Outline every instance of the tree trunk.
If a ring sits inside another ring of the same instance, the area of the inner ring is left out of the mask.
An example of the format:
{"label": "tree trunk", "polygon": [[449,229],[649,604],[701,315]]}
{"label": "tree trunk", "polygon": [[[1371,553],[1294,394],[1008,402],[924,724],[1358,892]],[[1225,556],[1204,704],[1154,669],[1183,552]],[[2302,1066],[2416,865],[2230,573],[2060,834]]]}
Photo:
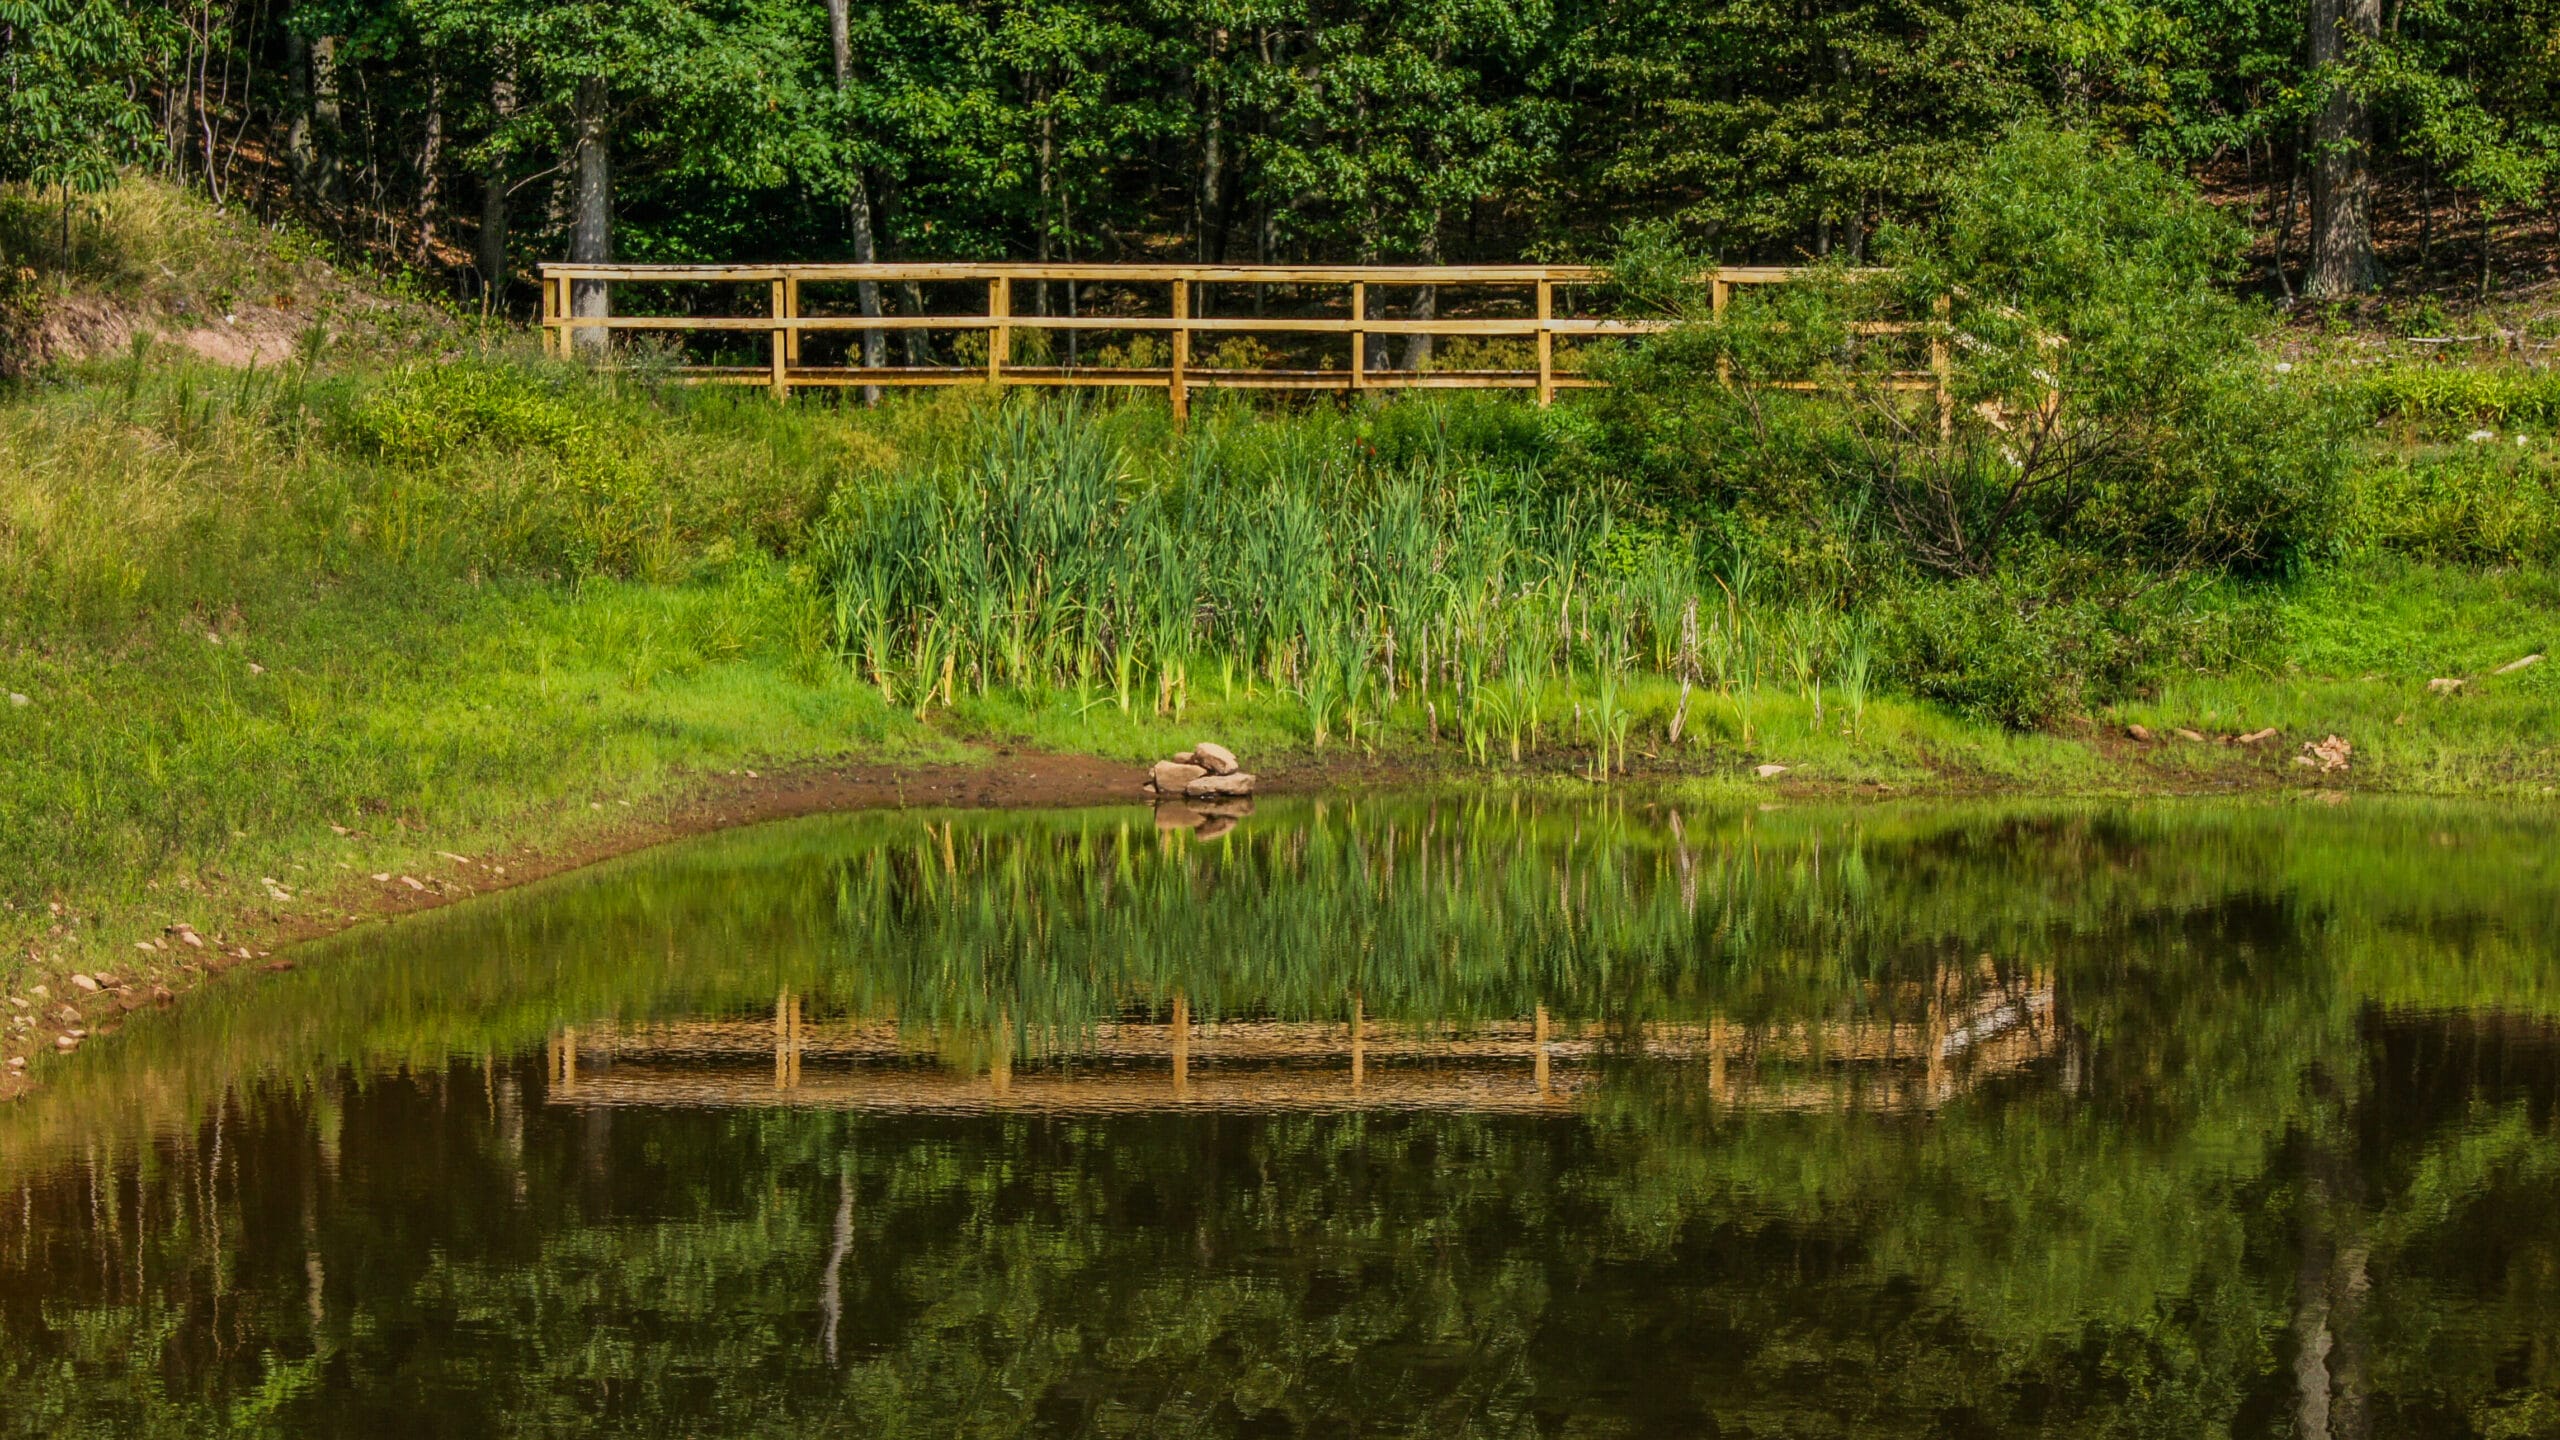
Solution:
{"label": "tree trunk", "polygon": [[2301,184],[2300,157],[2297,151],[2288,172],[2282,202],[2275,229],[2275,237],[2270,260],[2270,278],[2285,303],[2290,304],[2295,297],[2286,266],[2286,255],[2290,232]]}
{"label": "tree trunk", "polygon": [[[1408,336],[1403,358],[1403,369],[1419,371],[1427,367],[1434,353],[1434,336],[1417,332]],[[1413,301],[1409,308],[1409,318],[1426,322],[1437,318],[1437,287],[1433,285],[1415,286]],[[1430,217],[1430,228],[1425,234],[1420,257],[1423,263],[1437,265],[1441,257],[1438,235],[1439,213],[1435,210]]]}
{"label": "tree trunk", "polygon": [[[1217,260],[1212,232],[1221,217],[1224,154],[1222,109],[1214,85],[1203,76],[1200,99],[1204,111],[1200,157],[1200,168],[1194,203],[1195,257],[1204,262]],[[1209,52],[1214,62],[1225,32],[1215,32]]]}
{"label": "tree trunk", "polygon": [[2433,213],[2435,206],[2432,165],[2421,165],[2421,207],[2419,249],[2420,280],[2423,286],[2431,272],[2432,261]]}
{"label": "tree trunk", "polygon": [[[878,262],[871,203],[861,165],[852,165],[848,201],[848,221],[855,262],[868,265]],[[835,86],[840,95],[849,89],[851,72],[850,0],[826,0]],[[867,368],[881,368],[885,363],[885,333],[874,328],[861,333],[862,364]],[[882,315],[881,291],[878,282],[867,280],[857,283],[859,311],[868,319]],[[879,386],[862,386],[862,403],[876,405],[880,397]]]}
{"label": "tree trunk", "polygon": [[2304,291],[2312,298],[2335,299],[2366,289],[2372,282],[2374,265],[2371,231],[2371,119],[2364,98],[2338,73],[2355,58],[2351,45],[2379,38],[2381,0],[2311,0],[2309,42],[2313,67],[2328,72],[2333,87],[2314,123],[2315,166],[2312,188],[2312,249]]}
{"label": "tree trunk", "polygon": [[431,69],[428,79],[428,103],[421,154],[416,263],[421,269],[432,263],[439,209],[444,116],[443,103],[443,80],[440,72]]}
{"label": "tree trunk", "polygon": [[[485,309],[503,308],[509,289],[508,253],[509,207],[509,180],[504,159],[493,159],[484,178],[484,191],[477,254]],[[492,81],[491,108],[500,126],[506,123],[515,110],[515,91],[512,73],[503,71]]]}
{"label": "tree trunk", "polygon": [[2484,199],[2480,205],[2478,213],[2478,261],[2476,301],[2485,302],[2490,290],[2493,225],[2492,211]]}
{"label": "tree trunk", "polygon": [[[606,84],[598,78],[581,82],[575,100],[570,260],[574,263],[601,264],[611,260],[611,187],[609,150],[610,106]],[[575,317],[603,317],[607,312],[607,286],[604,282],[586,281],[573,285],[572,312]],[[598,328],[573,331],[580,353],[599,360],[610,351],[610,330]]]}
{"label": "tree trunk", "polygon": [[287,150],[295,185],[305,202],[328,211],[337,208],[341,198],[337,148],[341,119],[335,60],[337,37],[326,36],[308,41],[297,35],[291,39],[292,99],[293,115],[288,127]]}

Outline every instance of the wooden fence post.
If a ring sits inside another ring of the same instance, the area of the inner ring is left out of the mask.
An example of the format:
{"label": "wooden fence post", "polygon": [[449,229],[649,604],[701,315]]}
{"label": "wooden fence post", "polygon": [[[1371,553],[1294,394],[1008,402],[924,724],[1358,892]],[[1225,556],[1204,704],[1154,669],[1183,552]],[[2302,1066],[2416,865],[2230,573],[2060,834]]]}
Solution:
{"label": "wooden fence post", "polygon": [[547,358],[556,358],[559,352],[557,323],[560,309],[556,300],[557,279],[553,275],[545,274],[541,277],[541,352]]}
{"label": "wooden fence post", "polygon": [[[795,274],[784,279],[784,316],[795,320],[801,315],[800,280]],[[788,365],[796,368],[802,364],[802,335],[796,324],[786,332],[786,357]]]}
{"label": "wooden fence post", "polygon": [[1169,392],[1172,415],[1178,429],[1187,421],[1188,406],[1186,374],[1189,360],[1189,281],[1175,278],[1171,283],[1172,318],[1178,323],[1172,333]]}
{"label": "wooden fence post", "polygon": [[1366,319],[1366,287],[1364,282],[1354,281],[1351,285],[1351,311],[1355,326],[1351,333],[1350,388],[1356,392],[1365,387],[1365,332],[1357,327],[1357,323]]}
{"label": "wooden fence post", "polygon": [[1537,394],[1539,407],[1544,408],[1551,404],[1554,392],[1553,377],[1553,283],[1541,280],[1536,285],[1537,328],[1536,347],[1538,371]]}
{"label": "wooden fence post", "polygon": [[988,341],[988,382],[997,386],[1004,383],[1002,368],[1008,358],[1010,327],[1000,322],[1010,315],[1010,278],[999,277],[989,282],[989,315],[994,322],[990,325]]}
{"label": "wooden fence post", "polygon": [[781,278],[770,283],[771,314],[777,323],[771,334],[771,389],[776,400],[788,399],[789,391],[788,367],[792,358],[793,330],[785,322],[789,316],[791,283]]}
{"label": "wooden fence post", "polygon": [[[1730,287],[1718,270],[1711,280],[1711,311],[1715,319],[1721,323],[1727,309],[1730,295]],[[1717,362],[1719,383],[1731,384],[1731,369],[1729,357],[1720,353]]]}
{"label": "wooden fence post", "polygon": [[1953,399],[1951,391],[1952,365],[1947,329],[1951,315],[1951,296],[1941,294],[1933,302],[1933,313],[1938,323],[1933,331],[1930,352],[1938,415],[1941,442],[1951,439],[1953,423]]}

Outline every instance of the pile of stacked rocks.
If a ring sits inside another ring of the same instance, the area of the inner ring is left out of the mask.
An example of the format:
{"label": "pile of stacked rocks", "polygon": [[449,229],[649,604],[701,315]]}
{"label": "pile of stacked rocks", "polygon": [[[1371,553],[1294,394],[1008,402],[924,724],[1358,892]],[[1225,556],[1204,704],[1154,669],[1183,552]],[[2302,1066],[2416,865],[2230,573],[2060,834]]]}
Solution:
{"label": "pile of stacked rocks", "polygon": [[1143,787],[1155,800],[1159,828],[1200,828],[1203,835],[1215,835],[1233,827],[1235,821],[1250,813],[1257,778],[1241,769],[1233,753],[1221,745],[1205,742],[1154,765]]}

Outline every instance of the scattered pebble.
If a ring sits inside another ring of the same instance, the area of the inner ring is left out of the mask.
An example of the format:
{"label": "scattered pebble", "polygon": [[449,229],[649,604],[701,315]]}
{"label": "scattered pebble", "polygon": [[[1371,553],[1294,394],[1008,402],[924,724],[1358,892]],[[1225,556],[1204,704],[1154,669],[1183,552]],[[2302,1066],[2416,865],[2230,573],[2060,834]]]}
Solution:
{"label": "scattered pebble", "polygon": [[100,983],[90,975],[83,973],[76,973],[70,977],[72,985],[83,992],[94,993],[101,989]]}
{"label": "scattered pebble", "polygon": [[9,703],[14,707],[26,707],[32,703],[28,695],[18,692],[9,692]]}
{"label": "scattered pebble", "polygon": [[2127,724],[2126,731],[2128,737],[2138,742],[2150,742],[2153,738],[2153,732],[2147,727],[2138,723]]}
{"label": "scattered pebble", "polygon": [[378,883],[388,883],[392,877],[388,872],[379,872],[374,874],[369,878]]}
{"label": "scattered pebble", "polygon": [[2180,739],[2191,742],[2202,742],[2205,738],[2201,733],[2189,728],[2180,728],[2174,732]]}
{"label": "scattered pebble", "polygon": [[1776,763],[1765,763],[1755,768],[1754,772],[1757,777],[1763,779],[1770,779],[1789,772],[1791,767]]}
{"label": "scattered pebble", "polygon": [[2494,673],[2504,675],[2515,673],[2531,667],[2541,662],[2545,658],[2540,652],[2527,655],[2498,668]]}
{"label": "scattered pebble", "polygon": [[2428,680],[2426,688],[2428,693],[2438,695],[2450,695],[2460,690],[2466,681],[2459,677],[2438,677]]}

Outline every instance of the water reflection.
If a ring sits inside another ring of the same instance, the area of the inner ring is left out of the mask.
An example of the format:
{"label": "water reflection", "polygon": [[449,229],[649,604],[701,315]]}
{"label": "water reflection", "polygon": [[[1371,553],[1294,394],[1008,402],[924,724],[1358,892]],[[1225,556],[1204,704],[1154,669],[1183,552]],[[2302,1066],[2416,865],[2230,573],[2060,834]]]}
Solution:
{"label": "water reflection", "polygon": [[1222,837],[1157,833],[1144,815],[857,817],[735,835],[357,938],[291,973],[134,1026],[0,1128],[0,1432],[36,1434],[1962,1434],[2521,1435],[2560,1433],[2560,873],[2539,820],[2442,808],[1876,811],[1768,815],[1419,801],[1351,807],[1270,806]]}
{"label": "water reflection", "polygon": [[884,1019],[810,1020],[798,993],[779,995],[770,1023],[703,1016],[561,1027],[546,1040],[547,1102],[571,1107],[776,1106],[886,1112],[1113,1114],[1205,1109],[1243,1112],[1413,1110],[1489,1113],[1564,1113],[1614,1075],[1652,1065],[1693,1070],[1717,1103],[1759,1109],[1896,1111],[1934,1108],[1983,1080],[2022,1073],[2058,1050],[2053,979],[2040,971],[2007,979],[1986,963],[1969,983],[1953,972],[1890,996],[1866,995],[1855,1019],[1777,1024],[1642,1022],[1619,1027],[1560,1023],[1541,1005],[1529,1019],[1432,1026],[1369,1019],[1354,996],[1342,1022],[1256,1018],[1193,1020],[1186,996],[1173,996],[1168,1017],[1100,1021],[1081,1030],[1074,1049],[1022,1066],[1001,1042],[967,1068],[948,1063],[946,1037]]}

